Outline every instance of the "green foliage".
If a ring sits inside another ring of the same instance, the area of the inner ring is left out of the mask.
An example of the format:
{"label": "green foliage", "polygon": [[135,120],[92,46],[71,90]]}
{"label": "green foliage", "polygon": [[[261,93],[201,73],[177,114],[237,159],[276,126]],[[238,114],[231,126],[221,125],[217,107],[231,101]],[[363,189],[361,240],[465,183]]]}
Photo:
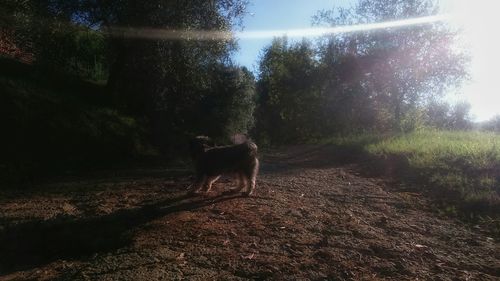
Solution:
{"label": "green foliage", "polygon": [[258,86],[259,95],[258,121],[257,127],[260,139],[267,139],[275,143],[287,143],[304,141],[318,136],[321,132],[322,115],[318,114],[321,100],[319,91],[316,87],[317,71],[317,63],[314,59],[314,53],[311,43],[305,40],[295,44],[289,44],[287,38],[276,38],[264,52],[260,66],[260,80]]}
{"label": "green foliage", "polygon": [[89,29],[72,25],[61,25],[50,29],[50,34],[42,35],[37,41],[37,47],[35,52],[36,64],[45,69],[73,74],[82,78],[97,81],[107,81],[108,69],[107,55],[108,49],[107,42],[103,34]]}
{"label": "green foliage", "polygon": [[425,125],[425,119],[423,110],[419,108],[413,108],[409,110],[408,110],[399,123],[399,131],[409,133],[407,132],[412,132],[414,131],[423,129]]}
{"label": "green foliage", "polygon": [[35,1],[5,0],[0,5],[0,19],[2,26],[0,33],[15,43],[24,52],[34,54],[34,63],[44,71],[57,71],[61,73],[69,73],[82,78],[97,81],[106,81],[108,73],[108,42],[103,34],[93,29],[83,26],[81,21],[75,22],[76,18],[74,12],[80,5],[79,1],[71,3],[64,3],[65,1]]}
{"label": "green foliage", "polygon": [[253,114],[255,107],[255,83],[253,75],[245,68],[240,68],[236,67],[230,68],[221,65],[218,71],[213,71],[213,77],[211,80],[210,93],[204,96],[201,102],[199,110],[205,118],[201,120],[201,125],[194,129],[199,132],[225,140],[229,137],[237,133],[247,133],[253,128],[254,122]]}

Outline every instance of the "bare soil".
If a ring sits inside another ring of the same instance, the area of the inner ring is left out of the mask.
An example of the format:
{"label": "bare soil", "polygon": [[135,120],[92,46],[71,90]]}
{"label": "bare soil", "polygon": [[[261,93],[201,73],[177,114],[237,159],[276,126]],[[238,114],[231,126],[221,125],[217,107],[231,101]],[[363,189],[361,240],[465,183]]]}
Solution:
{"label": "bare soil", "polygon": [[263,154],[255,197],[245,197],[228,191],[237,184],[230,178],[222,178],[215,184],[214,191],[206,196],[186,197],[186,189],[191,181],[189,171],[166,169],[148,169],[112,172],[56,181],[22,192],[2,191],[0,199],[0,280],[307,280],[500,280],[500,242],[476,227],[437,214],[424,196],[405,186],[387,179],[362,176],[359,165],[338,163],[338,152],[327,146],[296,146]]}

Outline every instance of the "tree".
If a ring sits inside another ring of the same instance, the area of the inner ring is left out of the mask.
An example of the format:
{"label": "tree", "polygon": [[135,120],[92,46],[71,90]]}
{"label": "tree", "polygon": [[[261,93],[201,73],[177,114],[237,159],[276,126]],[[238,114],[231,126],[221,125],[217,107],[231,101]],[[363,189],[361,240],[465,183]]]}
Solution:
{"label": "tree", "polygon": [[481,124],[481,128],[485,130],[497,132],[500,132],[500,115],[496,115]]}
{"label": "tree", "polygon": [[[176,38],[157,36],[162,31],[180,32],[193,30],[226,32],[230,34],[233,27],[241,23],[241,17],[245,11],[247,0],[218,0],[208,1],[154,0],[150,1],[128,0],[112,0],[108,1],[80,0],[73,1],[55,0],[32,1],[6,0],[0,6],[8,8],[8,14],[17,15],[12,20],[13,26],[21,28],[15,34],[29,36],[28,41],[33,43],[33,49],[36,55],[36,63],[62,71],[77,69],[79,73],[88,68],[86,62],[98,61],[106,73],[108,92],[112,97],[115,108],[147,124],[150,140],[164,152],[178,152],[177,147],[189,137],[206,129],[206,117],[199,113],[204,111],[225,112],[233,117],[214,137],[222,137],[233,130],[248,129],[251,123],[248,119],[254,107],[248,104],[254,98],[246,98],[253,89],[251,78],[232,65],[231,54],[236,48],[236,41],[229,36],[223,40],[201,40],[183,37]],[[240,118],[223,106],[241,106],[247,109]],[[219,108],[204,109],[205,101],[217,95]],[[236,92],[230,93],[221,85],[212,81],[223,81]],[[237,101],[236,96],[245,97]],[[220,101],[223,97],[229,100]]]}
{"label": "tree", "polygon": [[465,102],[462,102],[455,104],[452,108],[450,115],[450,127],[451,129],[460,130],[464,130],[471,129],[472,125],[470,113],[471,106],[470,103]]}
{"label": "tree", "polygon": [[[320,43],[323,50],[322,61],[325,65],[330,66],[341,58],[349,55],[354,57],[362,73],[351,74],[349,79],[357,81],[369,99],[373,100],[380,112],[391,112],[391,118],[395,128],[399,128],[401,121],[406,113],[417,107],[426,99],[443,95],[448,89],[459,86],[462,81],[468,77],[466,66],[468,59],[465,54],[457,51],[453,44],[457,33],[449,28],[445,23],[433,23],[422,25],[415,25],[402,28],[381,30],[329,36]],[[421,0],[408,1],[400,0],[361,0],[352,8],[320,12],[316,17],[316,24],[325,23],[333,26],[381,22],[433,15],[439,11],[435,1]]]}
{"label": "tree", "polygon": [[453,105],[441,100],[432,100],[423,107],[425,111],[425,121],[426,125],[432,127],[440,129],[466,130],[472,128],[472,123],[470,113],[471,105],[466,102],[460,102]]}
{"label": "tree", "polygon": [[426,106],[426,125],[430,127],[436,128],[443,129],[449,128],[451,107],[449,103],[444,102],[440,100],[432,99]]}
{"label": "tree", "polygon": [[[113,94],[118,107],[133,115],[146,116],[150,123],[153,142],[165,151],[171,149],[195,131],[203,130],[192,117],[202,118],[199,114],[199,104],[205,99],[204,95],[211,92],[213,73],[224,73],[217,70],[222,66],[230,66],[230,55],[236,44],[230,37],[226,40],[194,40],[184,39],[170,40],[163,38],[140,39],[127,37],[127,33],[122,36],[112,37],[113,56],[108,87]],[[114,27],[128,27],[139,28],[143,27],[166,30],[212,30],[229,32],[243,12],[246,2],[242,0],[192,1],[159,0],[149,1],[127,0],[119,1],[102,9],[106,15],[102,21],[106,28],[112,31]]]}
{"label": "tree", "polygon": [[219,137],[221,142],[227,141],[230,136],[239,133],[248,133],[253,127],[254,123],[255,95],[255,79],[252,73],[244,67],[231,66],[233,67],[220,66],[213,72],[208,93],[204,94],[199,107],[199,114],[204,118],[196,118],[200,123],[193,127],[202,129],[198,133]]}
{"label": "tree", "polygon": [[0,2],[0,37],[5,37],[10,40],[24,53],[34,57],[33,63],[44,72],[47,70],[70,74],[87,79],[98,80],[106,80],[108,71],[107,56],[108,46],[104,34],[87,26],[84,21],[80,21],[78,16],[80,9],[79,1],[45,0],[40,1],[28,0],[8,0]]}
{"label": "tree", "polygon": [[318,114],[320,103],[319,91],[316,87],[317,71],[317,63],[314,57],[314,50],[310,42],[304,40],[300,42],[290,44],[286,38],[275,38],[271,44],[264,51],[261,59],[258,88],[258,122],[257,126],[262,138],[269,138],[270,142],[280,143],[295,142],[310,139],[320,134],[322,116]]}
{"label": "tree", "polygon": [[329,133],[349,132],[376,129],[385,129],[384,124],[386,123],[387,115],[384,108],[380,106],[383,101],[380,97],[376,98],[372,95],[370,95],[365,80],[363,67],[360,63],[361,59],[354,55],[339,51],[339,46],[334,44],[325,47],[320,45],[319,50],[320,55],[319,68],[319,76],[322,101],[321,111],[326,117],[323,123]]}

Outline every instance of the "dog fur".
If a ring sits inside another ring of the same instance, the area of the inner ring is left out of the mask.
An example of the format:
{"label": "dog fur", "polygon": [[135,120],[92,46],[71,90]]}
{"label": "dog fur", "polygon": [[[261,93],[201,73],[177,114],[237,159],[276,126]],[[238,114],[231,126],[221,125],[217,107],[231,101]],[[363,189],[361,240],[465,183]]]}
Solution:
{"label": "dog fur", "polygon": [[196,171],[196,180],[194,186],[190,192],[195,194],[201,190],[207,194],[210,190],[213,183],[223,174],[231,174],[235,176],[239,182],[237,191],[242,191],[248,196],[254,193],[255,189],[257,175],[259,167],[259,161],[257,157],[257,146],[254,142],[247,140],[239,144],[224,146],[212,146],[213,142],[207,136],[198,136],[193,139],[190,144],[191,155],[195,165]]}

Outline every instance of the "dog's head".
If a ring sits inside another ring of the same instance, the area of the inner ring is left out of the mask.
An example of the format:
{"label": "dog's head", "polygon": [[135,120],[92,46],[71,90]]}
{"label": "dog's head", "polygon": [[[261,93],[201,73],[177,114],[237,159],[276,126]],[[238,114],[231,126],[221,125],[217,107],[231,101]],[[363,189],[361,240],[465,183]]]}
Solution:
{"label": "dog's head", "polygon": [[193,159],[196,159],[209,148],[215,146],[215,144],[209,137],[205,136],[197,136],[190,141],[190,149],[191,155]]}

